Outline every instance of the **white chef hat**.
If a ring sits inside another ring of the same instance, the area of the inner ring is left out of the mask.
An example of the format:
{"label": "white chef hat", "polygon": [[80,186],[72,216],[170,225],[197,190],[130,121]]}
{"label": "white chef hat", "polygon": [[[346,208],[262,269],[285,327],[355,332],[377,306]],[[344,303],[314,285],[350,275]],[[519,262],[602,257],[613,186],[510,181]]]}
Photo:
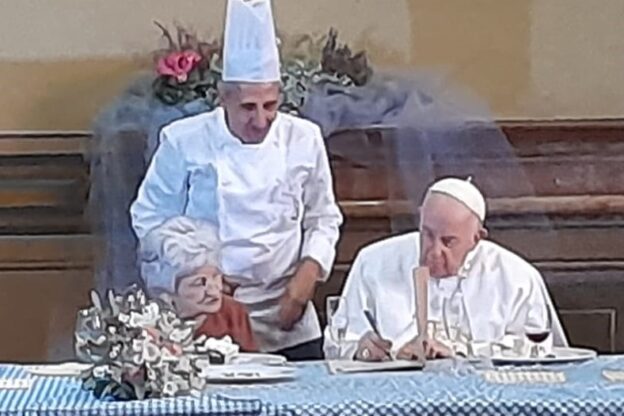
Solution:
{"label": "white chef hat", "polygon": [[485,219],[486,213],[486,205],[485,198],[476,186],[471,182],[471,178],[465,179],[451,177],[440,180],[436,182],[429,188],[428,193],[440,193],[451,197],[462,203],[474,213],[479,218],[482,223]]}
{"label": "white chef hat", "polygon": [[227,6],[223,52],[223,65],[222,80],[228,82],[243,82],[256,83],[275,82],[281,80],[280,69],[280,62],[271,4],[271,0],[228,0]]}
{"label": "white chef hat", "polygon": [[175,293],[177,279],[194,272],[204,266],[219,267],[219,245],[217,229],[214,225],[208,222],[178,215],[168,220],[148,233],[140,242],[141,275],[148,290],[152,293],[162,292]]}

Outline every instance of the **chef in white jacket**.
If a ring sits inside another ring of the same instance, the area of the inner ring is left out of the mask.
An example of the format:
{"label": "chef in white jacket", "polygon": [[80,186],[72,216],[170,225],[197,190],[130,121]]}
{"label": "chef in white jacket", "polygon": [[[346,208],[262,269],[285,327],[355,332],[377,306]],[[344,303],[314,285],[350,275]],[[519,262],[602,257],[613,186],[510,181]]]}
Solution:
{"label": "chef in white jacket", "polygon": [[[413,358],[418,349],[415,344],[419,330],[416,321],[416,299],[413,274],[415,268],[422,267],[429,272],[428,287],[428,334],[427,347],[428,358],[451,355],[457,352],[469,353],[467,345],[486,345],[488,349],[480,354],[492,354],[492,346],[527,351],[522,346],[527,332],[552,329],[551,335],[544,343],[567,347],[567,340],[541,275],[534,267],[517,255],[493,242],[485,240],[487,233],[483,226],[486,210],[485,198],[470,181],[456,178],[445,178],[432,185],[427,192],[421,209],[420,230],[380,241],[363,248],[356,257],[346,281],[340,306],[331,323],[344,325],[345,341],[340,349],[327,329],[324,348],[327,354],[369,361],[384,360],[392,357]],[[454,318],[456,331],[454,336],[449,329]],[[364,310],[369,310],[372,319],[367,319]]]}
{"label": "chef in white jacket", "polygon": [[321,328],[311,300],[317,283],[326,279],[333,264],[342,217],[335,200],[330,169],[322,135],[318,126],[305,120],[278,112],[280,92],[280,65],[270,0],[228,0],[225,26],[222,81],[219,86],[221,107],[213,111],[175,122],[162,129],[158,147],[131,209],[132,225],[139,239],[169,218],[184,215],[217,223],[223,249],[221,266],[234,297],[247,307],[259,348],[266,352],[278,352],[293,360],[321,358],[322,354]]}

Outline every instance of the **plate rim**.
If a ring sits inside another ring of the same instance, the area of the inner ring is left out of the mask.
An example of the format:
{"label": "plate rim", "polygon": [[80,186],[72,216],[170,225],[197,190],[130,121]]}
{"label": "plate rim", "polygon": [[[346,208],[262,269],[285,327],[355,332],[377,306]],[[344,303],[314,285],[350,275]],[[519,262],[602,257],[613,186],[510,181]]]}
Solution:
{"label": "plate rim", "polygon": [[280,362],[281,363],[287,363],[288,361],[286,357],[282,355],[278,354],[265,353],[259,352],[242,352],[236,355],[237,356],[232,357],[230,361],[236,360],[237,358],[242,356],[243,357],[248,356],[253,358],[254,356],[257,357],[265,357],[268,359],[273,359]]}
{"label": "plate rim", "polygon": [[592,360],[598,356],[598,352],[595,350],[590,348],[574,347],[553,347],[554,351],[559,350],[576,351],[578,355],[569,357],[557,357],[551,358],[543,357],[539,358],[519,357],[513,357],[495,356],[489,357],[493,364],[555,364],[573,362]]}
{"label": "plate rim", "polygon": [[256,381],[259,382],[270,381],[291,380],[296,377],[295,369],[290,367],[282,367],[262,365],[257,365],[261,367],[273,373],[273,374],[257,377],[226,377],[219,373],[224,367],[236,367],[232,370],[240,370],[244,371],[246,367],[237,365],[229,365],[220,365],[216,368],[217,374],[213,375],[207,374],[203,377],[207,382],[233,382],[237,383],[244,382],[252,382]]}
{"label": "plate rim", "polygon": [[90,368],[93,364],[76,362],[66,362],[64,363],[51,363],[29,364],[24,365],[23,367],[25,371],[32,375],[41,376],[62,376],[73,377]]}

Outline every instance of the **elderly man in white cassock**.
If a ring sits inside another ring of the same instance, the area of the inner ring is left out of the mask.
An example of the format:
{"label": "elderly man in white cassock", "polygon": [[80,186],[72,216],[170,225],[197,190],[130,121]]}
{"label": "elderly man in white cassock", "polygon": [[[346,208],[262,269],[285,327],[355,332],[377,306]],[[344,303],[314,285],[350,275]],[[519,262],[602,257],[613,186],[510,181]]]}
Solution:
{"label": "elderly man in white cassock", "polygon": [[228,0],[225,26],[222,81],[219,86],[221,106],[214,111],[177,121],[162,129],[159,144],[131,210],[132,225],[139,239],[171,217],[183,215],[217,224],[222,251],[221,268],[234,298],[246,306],[257,342],[262,351],[280,353],[293,360],[321,358],[322,354],[321,328],[311,300],[317,283],[326,279],[333,264],[342,217],[335,200],[328,159],[320,129],[317,125],[296,117],[278,112],[281,89],[280,63],[270,0]]}
{"label": "elderly man in white cassock", "polygon": [[[343,324],[346,342],[339,347],[326,330],[325,353],[350,359],[377,361],[395,358],[405,359],[446,357],[456,354],[491,354],[494,347],[514,349],[520,353],[526,350],[524,341],[527,333],[552,331],[546,342],[546,350],[551,345],[567,346],[566,338],[541,275],[534,267],[514,253],[486,239],[487,233],[483,225],[486,209],[484,197],[470,181],[456,178],[445,178],[433,184],[427,191],[420,211],[420,232],[413,232],[379,241],[362,249],[356,257],[346,281],[341,303],[331,324]],[[428,327],[425,335],[417,323],[417,299],[415,275],[424,273],[427,284],[427,303]],[[474,352],[469,349],[479,345],[487,346],[486,351]]]}

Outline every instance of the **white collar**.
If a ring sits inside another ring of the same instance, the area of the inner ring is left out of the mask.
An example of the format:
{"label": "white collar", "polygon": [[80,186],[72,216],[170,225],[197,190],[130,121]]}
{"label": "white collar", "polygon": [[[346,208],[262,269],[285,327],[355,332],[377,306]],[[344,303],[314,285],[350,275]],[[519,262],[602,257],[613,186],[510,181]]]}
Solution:
{"label": "white collar", "polygon": [[477,261],[477,257],[479,249],[481,242],[478,242],[476,246],[469,252],[467,254],[463,264],[460,268],[458,272],[458,277],[463,278],[467,278],[469,274],[474,267]]}

